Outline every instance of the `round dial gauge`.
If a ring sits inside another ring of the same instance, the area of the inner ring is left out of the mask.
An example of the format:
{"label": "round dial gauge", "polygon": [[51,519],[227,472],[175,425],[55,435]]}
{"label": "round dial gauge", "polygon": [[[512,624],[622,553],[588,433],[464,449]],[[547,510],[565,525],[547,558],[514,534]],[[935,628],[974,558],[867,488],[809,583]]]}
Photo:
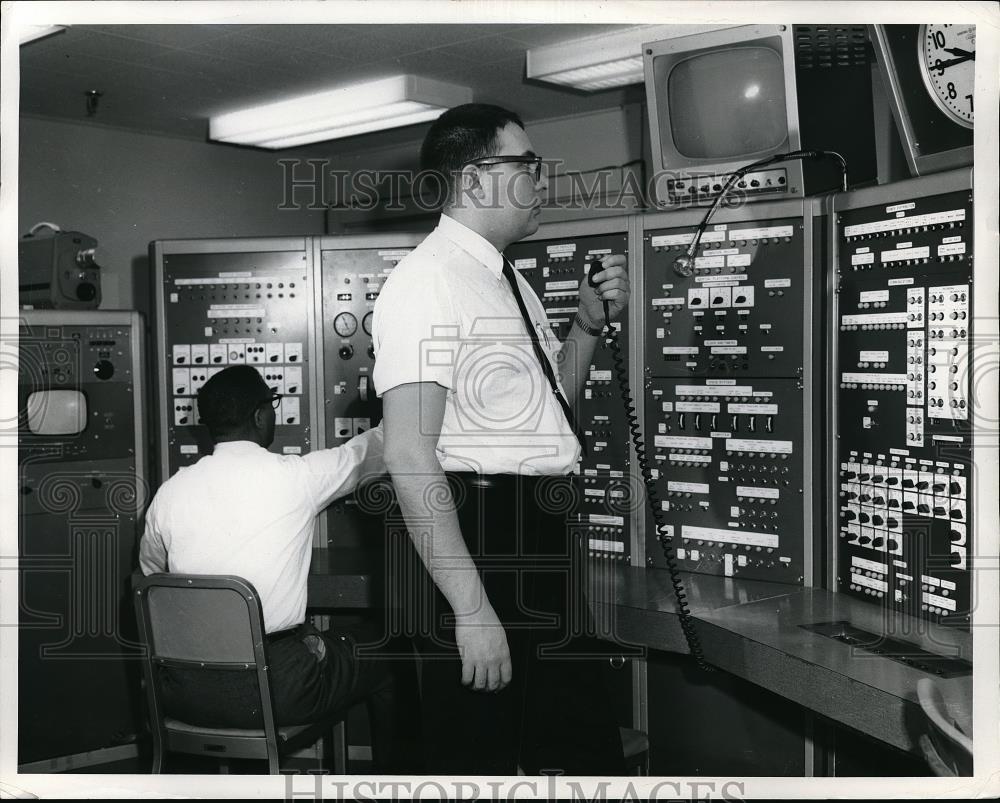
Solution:
{"label": "round dial gauge", "polygon": [[370,336],[372,333],[372,326],[373,314],[370,310],[364,317],[362,323],[362,327],[365,333]]}
{"label": "round dial gauge", "polygon": [[347,337],[351,336],[356,332],[357,326],[357,319],[351,312],[342,312],[336,316],[333,323],[335,331],[340,337]]}
{"label": "round dial gauge", "polygon": [[948,118],[965,127],[972,128],[974,123],[973,97],[975,64],[976,34],[974,25],[928,24],[920,26],[918,38],[918,56],[921,75],[932,100]]}

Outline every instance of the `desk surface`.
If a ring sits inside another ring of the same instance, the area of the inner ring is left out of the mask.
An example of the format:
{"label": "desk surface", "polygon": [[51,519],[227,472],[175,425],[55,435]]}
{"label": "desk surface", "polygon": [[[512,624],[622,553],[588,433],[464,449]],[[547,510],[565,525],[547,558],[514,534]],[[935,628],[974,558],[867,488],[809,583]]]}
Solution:
{"label": "desk surface", "polygon": [[[889,634],[936,654],[972,660],[972,641],[969,632],[922,623],[902,615],[888,621],[880,608],[845,595],[787,584],[681,573],[689,605],[707,662],[900,749],[918,752],[917,737],[924,728],[916,692],[917,681],[928,673],[805,629],[799,625],[844,620],[866,631]],[[616,643],[680,653],[689,652],[678,619],[674,591],[667,571],[594,561],[589,582],[591,607],[601,636]],[[383,569],[377,552],[314,550],[308,590],[311,609],[379,607]],[[972,733],[972,676],[936,678],[961,729]]]}

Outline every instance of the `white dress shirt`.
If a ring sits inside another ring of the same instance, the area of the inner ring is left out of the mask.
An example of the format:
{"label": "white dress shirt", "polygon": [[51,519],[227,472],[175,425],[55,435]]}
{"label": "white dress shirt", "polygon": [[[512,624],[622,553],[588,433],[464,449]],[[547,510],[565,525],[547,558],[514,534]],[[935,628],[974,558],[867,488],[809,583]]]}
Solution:
{"label": "white dress shirt", "polygon": [[139,559],[143,574],[163,572],[187,574],[227,574],[242,577],[253,585],[261,598],[265,627],[267,633],[294,627],[304,621],[315,516],[332,501],[353,491],[361,480],[384,473],[382,426],[372,429],[335,448],[316,451],[303,456],[275,454],[248,440],[217,443],[213,453],[178,471],[159,488],[147,512]]}
{"label": "white dress shirt", "polygon": [[[372,380],[379,396],[399,385],[418,382],[435,382],[449,389],[437,454],[444,470],[537,475],[568,474],[578,461],[580,446],[538,362],[507,279],[502,275],[503,257],[485,238],[444,214],[435,230],[396,266],[383,287],[374,308],[373,341],[377,356]],[[524,302],[556,375],[560,374],[555,360],[560,345],[549,327],[545,310],[529,283],[516,275]]]}

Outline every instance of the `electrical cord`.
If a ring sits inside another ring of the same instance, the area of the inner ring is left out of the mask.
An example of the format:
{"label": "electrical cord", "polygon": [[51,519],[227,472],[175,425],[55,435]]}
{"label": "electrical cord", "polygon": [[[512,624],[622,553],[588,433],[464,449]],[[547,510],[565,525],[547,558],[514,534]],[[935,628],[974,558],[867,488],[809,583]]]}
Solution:
{"label": "electrical cord", "polygon": [[[616,331],[610,325],[609,302],[604,300],[604,332],[601,344],[602,348],[610,348],[629,430],[645,487],[650,509],[655,522],[657,538],[663,552],[677,604],[679,622],[691,654],[702,670],[712,672],[715,668],[706,662],[690,611],[674,552],[665,533],[667,526],[663,518],[662,506],[648,462],[644,441],[629,383],[628,369]],[[587,278],[592,287],[596,287],[592,278],[595,272],[592,266]]]}
{"label": "electrical cord", "polygon": [[807,159],[831,158],[838,161],[841,173],[842,192],[846,192],[848,188],[847,169],[846,161],[842,155],[834,151],[818,150],[799,150],[781,154],[776,154],[764,159],[744,166],[732,173],[697,227],[694,238],[684,253],[673,261],[673,269],[678,275],[687,277],[692,275],[694,266],[694,256],[708,224],[734,184],[747,173],[779,162]]}

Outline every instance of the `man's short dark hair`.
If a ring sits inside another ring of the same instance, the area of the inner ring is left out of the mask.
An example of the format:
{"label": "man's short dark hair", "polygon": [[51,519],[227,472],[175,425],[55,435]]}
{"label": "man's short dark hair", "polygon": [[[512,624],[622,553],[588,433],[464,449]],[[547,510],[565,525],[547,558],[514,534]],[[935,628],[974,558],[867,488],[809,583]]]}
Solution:
{"label": "man's short dark hair", "polygon": [[463,166],[471,160],[495,154],[499,131],[512,123],[523,129],[525,125],[516,113],[495,105],[471,103],[458,106],[446,111],[433,123],[424,139],[420,153],[422,170],[436,172],[448,191],[448,202],[453,201],[457,194],[457,178]]}
{"label": "man's short dark hair", "polygon": [[197,396],[200,419],[208,428],[212,439],[243,431],[248,427],[254,412],[261,403],[271,397],[271,390],[255,368],[247,365],[239,365],[226,368],[213,376],[199,389]]}

